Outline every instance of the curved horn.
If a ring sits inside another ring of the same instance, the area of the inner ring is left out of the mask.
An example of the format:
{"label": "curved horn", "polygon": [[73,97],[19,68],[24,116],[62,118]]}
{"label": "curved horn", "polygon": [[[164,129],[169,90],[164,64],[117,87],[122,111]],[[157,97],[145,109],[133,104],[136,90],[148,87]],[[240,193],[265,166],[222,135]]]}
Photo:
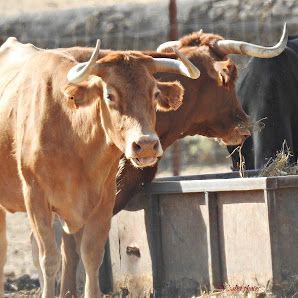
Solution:
{"label": "curved horn", "polygon": [[173,48],[179,48],[180,44],[180,41],[178,40],[174,41],[169,41],[162,44],[158,47],[156,51],[159,52],[172,52],[173,50]]}
{"label": "curved horn", "polygon": [[[173,41],[169,41],[164,43],[160,45],[159,46],[156,51],[159,52],[172,52],[174,47],[175,48],[178,49],[181,45],[181,44],[180,40],[177,40]],[[203,32],[203,30],[201,29],[197,32],[200,34],[204,33]]]}
{"label": "curved horn", "polygon": [[216,42],[216,47],[219,52],[224,55],[233,54],[238,54],[245,55],[253,57],[266,58],[271,58],[277,56],[282,53],[286,46],[288,37],[288,33],[286,23],[284,23],[283,33],[279,42],[275,46],[269,47],[265,47],[244,42],[240,41],[226,40],[220,40]]}
{"label": "curved horn", "polygon": [[75,66],[71,68],[67,75],[67,79],[72,83],[79,83],[87,79],[90,74],[92,74],[94,68],[98,57],[98,53],[100,48],[100,41],[98,38],[96,46],[89,61],[88,62],[80,63]]}
{"label": "curved horn", "polygon": [[181,61],[165,58],[154,58],[154,60],[156,68],[156,72],[166,72],[177,73],[193,79],[197,79],[200,75],[200,73],[199,69],[195,66],[180,52],[177,49],[173,48],[173,49],[181,60]]}

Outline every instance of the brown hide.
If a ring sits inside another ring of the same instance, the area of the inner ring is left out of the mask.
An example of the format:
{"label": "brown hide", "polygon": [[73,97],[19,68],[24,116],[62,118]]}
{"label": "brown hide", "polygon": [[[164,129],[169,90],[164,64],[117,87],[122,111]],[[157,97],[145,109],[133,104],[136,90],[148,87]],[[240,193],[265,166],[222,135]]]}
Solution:
{"label": "brown hide", "polygon": [[[1,162],[0,181],[0,206],[3,210],[12,212],[27,211],[34,235],[38,244],[42,270],[44,277],[41,281],[43,288],[43,297],[54,297],[55,276],[60,264],[60,255],[52,230],[53,211],[60,216],[63,221],[65,230],[72,233],[77,232],[84,224],[84,230],[81,241],[81,254],[87,274],[85,297],[96,297],[100,296],[97,276],[105,242],[109,231],[116,190],[116,176],[119,159],[122,153],[129,159],[137,159],[142,166],[152,165],[162,153],[158,137],[155,132],[156,108],[158,106],[165,110],[176,108],[182,101],[183,89],[179,83],[158,83],[152,76],[153,70],[152,58],[137,52],[124,52],[112,53],[96,63],[103,64],[101,76],[90,76],[88,80],[78,84],[68,83],[67,72],[78,63],[69,55],[61,52],[32,49],[12,67],[10,60],[2,64],[0,70],[0,125],[1,129],[0,142],[0,158]],[[5,238],[5,224],[0,225],[1,244]],[[5,255],[0,251],[0,265],[4,265]],[[170,101],[169,94],[175,98],[174,104]],[[0,296],[4,293],[0,284]],[[95,244],[93,239],[100,239]]]}

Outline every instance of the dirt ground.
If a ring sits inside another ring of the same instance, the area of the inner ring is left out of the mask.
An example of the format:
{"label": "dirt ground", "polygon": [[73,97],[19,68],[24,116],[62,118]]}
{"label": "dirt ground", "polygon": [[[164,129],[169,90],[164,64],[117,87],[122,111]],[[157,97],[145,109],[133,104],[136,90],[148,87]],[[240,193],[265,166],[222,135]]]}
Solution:
{"label": "dirt ground", "polygon": [[8,251],[8,257],[7,262],[5,266],[5,276],[12,278],[18,278],[25,274],[29,274],[33,278],[37,278],[37,273],[33,264],[31,254],[30,234],[31,230],[29,223],[29,220],[26,213],[19,212],[14,214],[7,214],[7,229]]}

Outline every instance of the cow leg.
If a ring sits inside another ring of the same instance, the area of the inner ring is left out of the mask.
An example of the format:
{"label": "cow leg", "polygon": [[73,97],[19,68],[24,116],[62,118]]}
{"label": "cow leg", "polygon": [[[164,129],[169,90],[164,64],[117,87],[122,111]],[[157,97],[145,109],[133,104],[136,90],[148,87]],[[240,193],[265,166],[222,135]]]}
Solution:
{"label": "cow leg", "polygon": [[39,250],[38,245],[33,233],[31,231],[30,239],[31,243],[32,255],[33,262],[37,270],[39,278],[40,285],[41,291],[43,291],[44,285],[43,275],[42,272],[39,260]]}
{"label": "cow leg", "polygon": [[74,235],[67,234],[63,230],[61,247],[62,261],[61,281],[60,290],[60,297],[76,297],[76,271],[78,263],[80,259],[79,254],[76,249],[77,245],[75,240],[81,236],[81,231],[80,231]]}
{"label": "cow leg", "polygon": [[[74,235],[67,234],[63,231],[62,237],[61,250],[62,259],[61,276],[60,293],[59,297],[63,298],[72,297],[77,297],[76,292],[76,271],[78,263],[80,259],[79,254],[76,249],[76,243],[75,238],[81,237],[76,235],[81,234],[80,231]],[[31,242],[33,262],[38,272],[40,284],[41,291],[43,291],[43,276],[39,260],[39,252],[37,242],[32,232],[30,238]]]}
{"label": "cow leg", "polygon": [[4,266],[6,262],[7,256],[7,247],[6,228],[6,216],[5,211],[3,211],[0,207],[0,298],[4,298]]}
{"label": "cow leg", "polygon": [[36,185],[30,186],[25,183],[23,187],[26,207],[33,233],[38,245],[39,253],[39,260],[43,278],[43,291],[42,298],[51,298],[55,297],[55,278],[59,268],[61,258],[59,249],[57,245],[54,233],[52,228],[53,218],[52,212],[43,192]]}
{"label": "cow leg", "polygon": [[[82,261],[86,272],[85,293],[85,298],[102,297],[99,284],[99,270],[104,254],[104,249],[109,233],[115,200],[116,190],[116,180],[113,174],[115,170],[111,169],[111,174],[107,179],[104,187],[104,191],[100,199],[101,200],[86,223],[82,232],[80,249]],[[117,170],[118,161],[112,166]]]}
{"label": "cow leg", "polygon": [[102,296],[99,285],[99,269],[102,262],[103,257],[104,253],[104,248],[108,235],[111,223],[112,212],[112,208],[108,211],[103,209],[103,212],[99,212],[93,215],[88,221],[85,226],[82,237],[81,248],[81,256],[84,266],[86,274],[85,293],[85,298],[103,297]]}

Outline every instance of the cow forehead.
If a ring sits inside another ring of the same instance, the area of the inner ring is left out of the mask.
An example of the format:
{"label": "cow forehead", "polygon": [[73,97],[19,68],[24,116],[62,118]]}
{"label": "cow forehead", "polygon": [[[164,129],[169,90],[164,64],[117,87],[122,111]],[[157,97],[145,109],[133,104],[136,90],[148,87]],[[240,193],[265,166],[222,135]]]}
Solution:
{"label": "cow forehead", "polygon": [[108,73],[114,77],[117,76],[118,80],[120,75],[124,79],[138,81],[138,78],[147,78],[151,77],[150,73],[152,73],[154,66],[154,61],[152,57],[136,52],[117,52],[108,55],[98,61],[99,65],[103,68],[105,73]]}
{"label": "cow forehead", "polygon": [[137,94],[146,92],[146,95],[148,95],[156,89],[157,83],[156,81],[149,72],[146,66],[140,64],[138,67],[128,66],[124,68],[119,65],[115,65],[112,67],[108,67],[104,72],[101,77],[105,83],[107,90],[111,88],[117,91],[120,95]]}
{"label": "cow forehead", "polygon": [[148,70],[145,67],[141,68],[141,67],[137,69],[121,69],[114,68],[116,69],[110,69],[110,75],[108,81],[114,81],[118,83],[124,83],[128,85],[138,85],[140,88],[145,87],[152,87],[156,84],[156,80],[149,74]]}
{"label": "cow forehead", "polygon": [[151,63],[154,59],[150,56],[145,55],[140,52],[132,51],[116,51],[100,59],[100,63],[119,65],[121,65],[121,67],[129,66],[133,66],[134,67],[139,64],[144,64]]}

